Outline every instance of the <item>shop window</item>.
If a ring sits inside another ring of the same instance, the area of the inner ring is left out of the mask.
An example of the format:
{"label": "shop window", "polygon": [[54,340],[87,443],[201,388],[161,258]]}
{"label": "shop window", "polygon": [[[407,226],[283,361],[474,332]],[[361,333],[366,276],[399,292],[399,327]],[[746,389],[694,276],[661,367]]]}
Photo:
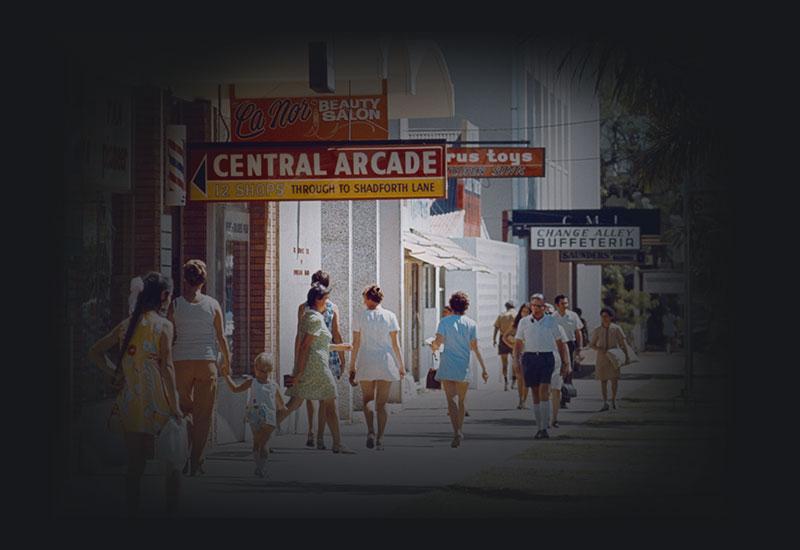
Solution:
{"label": "shop window", "polygon": [[425,301],[424,308],[435,308],[436,294],[437,287],[436,280],[436,272],[434,266],[425,264],[423,273],[424,279],[424,291]]}
{"label": "shop window", "polygon": [[215,225],[213,244],[211,242],[213,267],[213,295],[219,302],[223,311],[224,331],[231,353],[231,366],[235,374],[250,373],[252,360],[250,352],[250,216],[246,204],[227,203],[215,205],[214,219]]}

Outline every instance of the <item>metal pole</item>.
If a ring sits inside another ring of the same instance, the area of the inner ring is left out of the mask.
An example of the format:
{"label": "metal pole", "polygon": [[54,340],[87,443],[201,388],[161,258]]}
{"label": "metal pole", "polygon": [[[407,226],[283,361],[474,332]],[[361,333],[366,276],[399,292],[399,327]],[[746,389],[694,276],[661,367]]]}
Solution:
{"label": "metal pole", "polygon": [[684,184],[683,200],[684,204],[684,224],[685,231],[684,254],[685,299],[684,310],[685,376],[684,398],[687,402],[692,392],[693,364],[692,341],[692,325],[691,320],[692,316],[691,271],[691,221],[690,186],[688,177]]}

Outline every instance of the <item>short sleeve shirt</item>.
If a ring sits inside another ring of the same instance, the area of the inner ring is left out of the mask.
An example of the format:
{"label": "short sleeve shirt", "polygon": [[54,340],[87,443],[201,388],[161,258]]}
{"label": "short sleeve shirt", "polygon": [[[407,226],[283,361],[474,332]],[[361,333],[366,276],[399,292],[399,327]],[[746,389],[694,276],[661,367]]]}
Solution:
{"label": "short sleeve shirt", "polygon": [[392,358],[392,345],[390,333],[400,330],[398,321],[395,314],[379,305],[373,310],[366,309],[354,317],[354,323],[353,332],[360,332],[361,336],[359,350],[357,358],[357,367],[373,363],[384,364]]}
{"label": "short sleeve shirt", "polygon": [[540,320],[536,320],[532,314],[520,320],[515,337],[515,339],[524,341],[523,352],[553,352],[557,350],[556,340],[561,340],[562,338],[557,321],[550,315],[544,315]]}
{"label": "short sleeve shirt", "polygon": [[440,368],[446,369],[451,366],[460,366],[469,364],[470,356],[470,342],[477,339],[477,325],[473,320],[463,315],[451,315],[442,319],[439,324],[436,332],[444,337],[445,341],[443,350],[440,359]]}
{"label": "short sleeve shirt", "polygon": [[504,336],[513,333],[513,325],[516,314],[514,310],[510,310],[506,312],[499,315],[494,323],[494,327],[497,328],[501,335]]}
{"label": "short sleeve shirt", "polygon": [[557,310],[552,316],[564,330],[566,337],[566,341],[575,341],[575,334],[576,330],[580,330],[583,328],[583,324],[580,319],[574,311],[567,310],[562,317]]}

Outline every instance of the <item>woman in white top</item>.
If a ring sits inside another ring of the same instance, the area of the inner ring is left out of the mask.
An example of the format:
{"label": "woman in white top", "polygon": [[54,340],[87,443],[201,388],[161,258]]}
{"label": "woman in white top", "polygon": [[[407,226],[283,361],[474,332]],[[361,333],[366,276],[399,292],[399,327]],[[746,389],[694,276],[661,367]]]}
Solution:
{"label": "woman in white top", "polygon": [[191,259],[183,267],[182,293],[170,306],[168,317],[175,327],[175,339],[173,354],[181,410],[191,415],[192,421],[189,427],[189,437],[191,449],[190,458],[183,471],[192,475],[205,473],[202,467],[204,450],[210,429],[217,384],[217,350],[221,350],[223,357],[222,376],[230,374],[230,353],[223,329],[223,313],[218,301],[200,292],[206,282],[207,274],[206,264],[200,260]]}
{"label": "woman in white top", "polygon": [[[383,451],[383,437],[387,421],[386,403],[388,399],[391,382],[402,379],[406,374],[398,341],[399,326],[395,313],[381,308],[380,303],[383,298],[383,293],[378,285],[370,285],[362,293],[366,309],[354,317],[353,341],[350,368],[350,379],[360,383],[363,396],[363,409],[368,429],[366,447]],[[369,408],[369,403],[373,400],[377,401],[375,407],[378,418],[378,431],[376,439],[373,422],[374,414]]]}

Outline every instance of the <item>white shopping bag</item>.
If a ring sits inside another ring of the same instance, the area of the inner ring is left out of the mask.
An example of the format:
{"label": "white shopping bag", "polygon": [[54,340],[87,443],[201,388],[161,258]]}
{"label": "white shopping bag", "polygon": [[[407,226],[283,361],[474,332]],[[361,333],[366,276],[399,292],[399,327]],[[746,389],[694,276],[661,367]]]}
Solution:
{"label": "white shopping bag", "polygon": [[158,437],[156,444],[156,459],[164,462],[169,469],[181,469],[184,465],[189,454],[188,445],[187,424],[185,420],[179,422],[175,417],[171,417],[162,429]]}
{"label": "white shopping bag", "polygon": [[625,352],[619,348],[612,348],[607,351],[607,356],[609,360],[612,364],[614,368],[618,369],[627,364]]}

